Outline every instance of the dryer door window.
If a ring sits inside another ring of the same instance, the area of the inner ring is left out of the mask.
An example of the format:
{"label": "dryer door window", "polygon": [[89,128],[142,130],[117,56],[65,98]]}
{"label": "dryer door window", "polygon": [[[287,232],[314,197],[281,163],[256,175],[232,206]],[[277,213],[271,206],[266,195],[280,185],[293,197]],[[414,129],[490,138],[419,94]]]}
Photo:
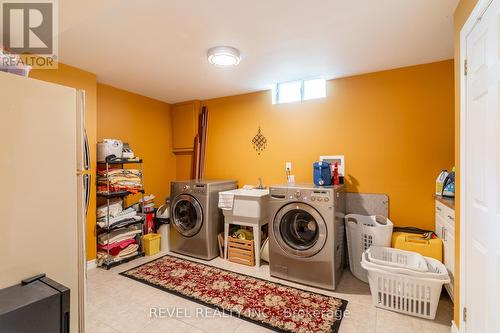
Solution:
{"label": "dryer door window", "polygon": [[327,232],[326,224],[320,214],[312,207],[306,204],[300,203],[292,203],[283,207],[276,216],[273,223],[273,230],[275,238],[282,249],[286,252],[293,255],[301,257],[309,257],[318,253],[323,247],[326,242]]}
{"label": "dryer door window", "polygon": [[191,237],[198,233],[203,223],[203,213],[200,205],[198,201],[193,197],[189,195],[181,195],[176,198],[174,202],[172,211],[173,215],[173,225],[176,230],[182,235],[186,237]]}

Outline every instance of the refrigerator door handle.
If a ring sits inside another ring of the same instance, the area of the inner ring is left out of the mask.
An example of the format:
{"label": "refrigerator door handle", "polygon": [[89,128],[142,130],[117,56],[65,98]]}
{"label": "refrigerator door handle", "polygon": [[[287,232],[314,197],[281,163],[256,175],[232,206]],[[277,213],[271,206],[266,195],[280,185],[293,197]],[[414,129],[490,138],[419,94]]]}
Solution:
{"label": "refrigerator door handle", "polygon": [[77,223],[79,232],[78,233],[78,244],[79,252],[78,259],[79,263],[78,268],[78,311],[77,315],[79,328],[78,332],[85,332],[85,321],[86,299],[87,262],[86,259],[86,221],[90,184],[89,179],[90,175],[86,174],[80,174],[78,177],[80,184],[78,198],[78,212]]}
{"label": "refrigerator door handle", "polygon": [[77,170],[86,171],[90,170],[90,152],[88,140],[86,131],[85,126],[85,118],[86,120],[85,112],[85,90],[77,90],[77,102],[76,100],[77,107],[77,152],[78,156],[77,165]]}
{"label": "refrigerator door handle", "polygon": [[87,174],[85,174],[84,177],[84,185],[85,205],[84,216],[86,217],[88,213],[89,204],[90,200],[90,196],[91,180],[91,175]]}
{"label": "refrigerator door handle", "polygon": [[85,128],[83,133],[84,139],[84,147],[83,145],[84,153],[84,164],[83,166],[85,171],[89,171],[90,169],[90,152],[88,139],[87,134]]}

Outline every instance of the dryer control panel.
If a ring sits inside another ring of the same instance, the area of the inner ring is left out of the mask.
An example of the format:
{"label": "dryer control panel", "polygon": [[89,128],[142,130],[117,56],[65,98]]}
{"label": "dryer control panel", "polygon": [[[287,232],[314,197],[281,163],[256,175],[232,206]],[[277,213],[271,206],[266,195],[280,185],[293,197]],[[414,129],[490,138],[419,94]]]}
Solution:
{"label": "dryer control panel", "polygon": [[186,184],[182,185],[182,191],[183,193],[198,194],[206,194],[207,192],[206,185],[204,184],[196,184],[190,183],[192,184]]}
{"label": "dryer control panel", "polygon": [[332,205],[334,202],[334,190],[330,188],[326,189],[319,189],[304,188],[292,187],[288,188],[284,187],[271,187],[270,191],[270,195],[271,199],[287,201],[295,201],[308,202],[316,204],[328,204]]}
{"label": "dryer control panel", "polygon": [[310,192],[310,200],[313,202],[328,202],[333,201],[332,199],[332,195],[333,191],[318,190],[314,190]]}

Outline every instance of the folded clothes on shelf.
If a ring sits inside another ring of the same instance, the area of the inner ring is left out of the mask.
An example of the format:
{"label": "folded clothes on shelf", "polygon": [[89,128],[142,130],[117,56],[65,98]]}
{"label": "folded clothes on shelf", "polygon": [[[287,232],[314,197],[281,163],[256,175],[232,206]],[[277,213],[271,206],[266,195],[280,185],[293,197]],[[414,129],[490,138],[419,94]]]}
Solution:
{"label": "folded clothes on shelf", "polygon": [[109,264],[110,263],[119,261],[127,258],[132,257],[138,254],[138,251],[139,245],[134,243],[129,245],[125,248],[119,251],[116,255],[112,255],[110,250],[110,254],[107,253],[107,251],[98,251],[97,253],[97,257],[96,261],[98,266],[100,266],[105,262]]}
{"label": "folded clothes on shelf", "polygon": [[143,189],[141,171],[136,169],[111,169],[107,170],[98,170],[97,190],[99,194],[108,194],[108,182],[109,184],[109,192],[128,191],[133,193],[137,193]]}
{"label": "folded clothes on shelf", "polygon": [[125,210],[123,210],[117,214],[109,217],[109,222],[107,216],[101,217],[97,219],[97,223],[99,227],[103,228],[108,227],[117,227],[120,225],[124,225],[130,222],[135,221],[139,222],[142,218],[138,216],[136,210],[133,208],[128,208]]}
{"label": "folded clothes on shelf", "polygon": [[130,227],[121,229],[101,234],[97,238],[98,244],[105,245],[129,239],[133,239],[138,234],[142,233],[142,230],[136,226],[132,226]]}
{"label": "folded clothes on shelf", "polygon": [[109,205],[109,210],[107,204],[97,207],[97,218],[100,219],[105,218],[108,216],[108,212],[110,217],[114,217],[120,214],[123,210],[123,200],[119,198],[115,198],[117,199],[111,199]]}
{"label": "folded clothes on shelf", "polygon": [[119,252],[115,257],[122,258],[137,254],[138,252],[139,245],[137,244],[131,244],[124,249]]}
{"label": "folded clothes on shelf", "polygon": [[122,250],[126,249],[129,245],[133,244],[137,244],[135,238],[131,238],[133,239],[128,239],[113,243],[104,245],[98,244],[97,248],[98,248],[99,251],[106,251],[106,253],[109,249],[109,253],[114,256],[119,254]]}
{"label": "folded clothes on shelf", "polygon": [[130,227],[121,229],[101,234],[97,238],[97,264],[100,266],[105,263],[110,263],[119,261],[138,254],[139,244],[135,237],[143,231],[135,225]]}
{"label": "folded clothes on shelf", "polygon": [[115,229],[123,227],[134,223],[139,222],[143,219],[139,216],[137,215],[132,218],[129,218],[118,221],[109,226],[110,229]]}

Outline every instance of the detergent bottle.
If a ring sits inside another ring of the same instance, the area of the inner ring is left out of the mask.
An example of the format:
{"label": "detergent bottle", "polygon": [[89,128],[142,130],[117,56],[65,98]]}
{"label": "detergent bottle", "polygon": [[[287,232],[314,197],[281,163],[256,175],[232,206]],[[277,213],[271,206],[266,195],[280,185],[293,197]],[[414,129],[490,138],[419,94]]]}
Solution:
{"label": "detergent bottle", "polygon": [[338,166],[338,162],[336,162],[334,163],[333,174],[333,184],[335,185],[339,185],[339,179]]}

